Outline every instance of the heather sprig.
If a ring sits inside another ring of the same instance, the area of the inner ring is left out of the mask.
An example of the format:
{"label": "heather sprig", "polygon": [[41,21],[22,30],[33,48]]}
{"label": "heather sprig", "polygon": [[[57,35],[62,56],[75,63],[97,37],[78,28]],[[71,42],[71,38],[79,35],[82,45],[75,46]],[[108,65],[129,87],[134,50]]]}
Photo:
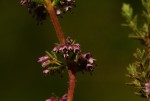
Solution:
{"label": "heather sprig", "polygon": [[48,75],[48,74],[51,75],[57,73],[63,75],[65,69],[66,70],[68,71],[69,79],[69,85],[67,94],[63,95],[61,98],[53,96],[45,100],[48,101],[73,101],[73,98],[76,81],[76,73],[81,71],[82,72],[87,71],[91,73],[93,72],[96,59],[92,57],[91,53],[90,52],[86,53],[81,53],[80,44],[76,43],[74,40],[69,37],[65,38],[57,17],[57,15],[59,15],[68,11],[74,7],[75,7],[75,0],[21,0],[20,3],[22,6],[26,6],[28,9],[29,13],[31,13],[33,17],[35,17],[37,21],[38,24],[42,23],[42,21],[46,19],[49,14],[55,29],[59,42],[52,50],[51,52],[46,51],[46,54],[38,59],[38,61],[41,65],[43,73],[43,74]]}
{"label": "heather sprig", "polygon": [[128,83],[127,84],[135,88],[135,94],[139,95],[146,98],[150,101],[150,0],[141,0],[141,4],[142,4],[144,8],[142,11],[142,19],[143,23],[141,24],[138,23],[137,15],[135,15],[134,16],[132,7],[128,4],[124,3],[122,7],[122,14],[126,21],[123,25],[128,27],[132,30],[132,34],[129,35],[129,37],[140,41],[142,43],[143,47],[143,49],[139,49],[139,47],[135,53],[134,52],[135,61],[127,67],[128,72],[127,76],[130,78],[130,82]]}

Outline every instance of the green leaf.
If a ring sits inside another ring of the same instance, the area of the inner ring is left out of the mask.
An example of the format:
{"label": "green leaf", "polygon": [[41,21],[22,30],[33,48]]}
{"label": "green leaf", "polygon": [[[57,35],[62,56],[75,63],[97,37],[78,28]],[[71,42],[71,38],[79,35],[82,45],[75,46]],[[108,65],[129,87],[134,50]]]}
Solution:
{"label": "green leaf", "polygon": [[131,20],[132,19],[133,11],[133,10],[129,4],[123,3],[122,10],[122,14],[127,20]]}
{"label": "green leaf", "polygon": [[143,93],[135,92],[133,93],[136,95],[141,96],[142,94]]}
{"label": "green leaf", "polygon": [[149,28],[148,30],[148,24],[146,23],[144,23],[142,28],[143,36],[145,36],[148,32]]}
{"label": "green leaf", "polygon": [[139,81],[138,80],[134,80],[132,83],[137,87],[141,87],[141,85]]}
{"label": "green leaf", "polygon": [[57,6],[59,4],[60,0],[53,0],[52,4],[53,6]]}
{"label": "green leaf", "polygon": [[128,24],[124,23],[120,25],[123,26],[128,27],[130,25]]}
{"label": "green leaf", "polygon": [[44,52],[51,58],[53,58],[53,56],[47,51]]}
{"label": "green leaf", "polygon": [[49,67],[49,69],[55,71],[60,69],[60,67],[58,66],[54,66],[52,67],[53,66]]}
{"label": "green leaf", "polygon": [[55,53],[56,52],[51,51],[51,52],[53,56],[53,57],[57,59],[57,57]]}
{"label": "green leaf", "polygon": [[150,0],[140,0],[142,1],[142,5],[143,5],[147,12],[148,13],[150,13]]}
{"label": "green leaf", "polygon": [[145,50],[142,50],[142,51],[138,48],[136,52],[136,53],[138,57],[136,57],[142,60],[145,58]]}
{"label": "green leaf", "polygon": [[142,37],[138,35],[131,34],[127,36],[130,38],[137,39],[141,39]]}
{"label": "green leaf", "polygon": [[130,64],[127,69],[130,75],[134,76],[137,75],[137,71],[135,65],[131,64]]}
{"label": "green leaf", "polygon": [[135,25],[137,25],[137,16],[136,14],[132,20]]}

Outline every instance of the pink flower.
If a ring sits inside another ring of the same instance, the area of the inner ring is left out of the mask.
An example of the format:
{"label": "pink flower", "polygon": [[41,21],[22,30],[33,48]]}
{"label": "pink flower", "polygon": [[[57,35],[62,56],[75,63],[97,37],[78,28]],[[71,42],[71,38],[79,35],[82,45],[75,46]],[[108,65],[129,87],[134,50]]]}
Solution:
{"label": "pink flower", "polygon": [[[63,13],[64,12],[66,12],[73,8],[75,5],[75,0],[60,0],[58,3],[60,4],[54,7],[56,8],[54,8],[57,15],[59,15]],[[57,11],[58,10],[60,11]]]}
{"label": "pink flower", "polygon": [[46,54],[45,56],[40,57],[38,61],[38,62],[42,63],[50,59],[49,58]]}
{"label": "pink flower", "polygon": [[47,101],[58,101],[58,99],[54,97],[51,97],[51,98],[44,100]]}
{"label": "pink flower", "polygon": [[47,74],[46,75],[50,73],[50,70],[49,69],[45,69],[44,71],[43,69],[43,74]]}
{"label": "pink flower", "polygon": [[80,45],[78,44],[73,44],[72,46],[74,54],[75,53],[76,53],[80,51]]}
{"label": "pink flower", "polygon": [[91,57],[88,59],[88,63],[92,64],[97,60]]}
{"label": "pink flower", "polygon": [[145,89],[146,97],[149,98],[150,90],[150,82],[146,82],[148,83],[145,83]]}
{"label": "pink flower", "polygon": [[54,10],[56,11],[56,15],[59,15],[63,12],[61,11],[63,10],[59,9]]}
{"label": "pink flower", "polygon": [[67,101],[68,96],[66,95],[68,94],[66,94],[62,96],[59,101]]}
{"label": "pink flower", "polygon": [[31,0],[20,0],[20,4],[23,5],[24,5],[28,4],[32,2]]}

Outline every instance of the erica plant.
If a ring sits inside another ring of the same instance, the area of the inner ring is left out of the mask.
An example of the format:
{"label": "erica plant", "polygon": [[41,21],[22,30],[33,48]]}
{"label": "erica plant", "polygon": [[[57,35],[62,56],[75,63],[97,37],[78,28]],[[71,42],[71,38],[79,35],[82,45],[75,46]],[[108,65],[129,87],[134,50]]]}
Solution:
{"label": "erica plant", "polygon": [[[41,63],[42,68],[44,76],[45,75],[51,75],[57,73],[61,75],[63,75],[64,72],[62,71],[66,70],[68,71],[69,79],[68,92],[61,97],[56,97],[54,96],[50,97],[44,101],[73,101],[74,90],[76,82],[76,76],[77,72],[82,72],[86,71],[92,73],[94,69],[94,66],[96,59],[93,58],[91,53],[90,52],[84,53],[82,53],[80,48],[80,44],[78,43],[74,40],[69,37],[67,37],[65,38],[60,25],[57,17],[69,11],[74,7],[75,7],[75,0],[21,0],[20,3],[23,6],[27,7],[28,10],[31,15],[37,20],[37,24],[41,24],[43,20],[45,20],[49,15],[51,19],[55,29],[59,42],[59,43],[55,45],[51,52],[46,51],[45,55],[44,55],[38,59],[38,62]],[[61,59],[57,57],[62,57],[62,59]]]}
{"label": "erica plant", "polygon": [[[129,35],[129,37],[137,40],[140,41],[143,46],[142,49],[140,49],[138,48],[134,54],[135,60],[135,62],[134,62],[127,67],[128,72],[127,76],[130,78],[130,82],[128,83],[127,84],[135,88],[135,94],[138,95],[139,95],[147,99],[150,101],[150,0],[141,0],[141,3],[143,7],[142,12],[140,19],[137,20],[137,15],[135,15],[134,16],[132,7],[128,4],[124,3],[122,9],[122,14],[126,20],[126,23],[122,25],[129,27],[131,30],[132,28],[132,34]],[[138,22],[142,22],[143,23],[138,23]],[[139,20],[141,21],[138,21]]]}

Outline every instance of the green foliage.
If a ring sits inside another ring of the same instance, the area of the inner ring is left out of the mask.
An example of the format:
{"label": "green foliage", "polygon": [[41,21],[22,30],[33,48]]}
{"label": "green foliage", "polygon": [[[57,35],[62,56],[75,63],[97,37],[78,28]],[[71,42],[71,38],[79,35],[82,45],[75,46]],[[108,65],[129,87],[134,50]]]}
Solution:
{"label": "green foliage", "polygon": [[122,7],[122,14],[126,19],[130,21],[132,18],[133,14],[133,10],[129,4],[124,3]]}
{"label": "green foliage", "polygon": [[138,23],[137,15],[134,16],[132,7],[128,4],[124,3],[122,9],[122,14],[126,21],[123,25],[129,27],[131,30],[132,28],[132,34],[129,35],[130,38],[133,38],[139,40],[143,43],[144,47],[144,49],[137,49],[137,50],[134,54],[135,60],[136,58],[135,62],[134,62],[127,67],[128,74],[126,75],[131,79],[129,83],[126,83],[129,85],[134,87],[135,89],[135,94],[143,97],[143,96],[147,98],[150,94],[150,92],[145,92],[148,91],[145,85],[147,83],[149,83],[150,79],[150,45],[150,27],[149,29],[150,23],[150,0],[141,0],[143,7],[144,7],[143,12],[141,15],[144,15],[141,17],[144,22],[143,23],[140,27]]}
{"label": "green foliage", "polygon": [[52,4],[54,5],[52,6],[57,6],[59,4],[60,0],[53,0]]}
{"label": "green foliage", "polygon": [[131,78],[131,81],[128,83],[127,84],[134,87],[135,89],[135,94],[138,95],[145,96],[144,89],[145,91],[145,86],[144,88],[146,81],[147,83],[148,78],[146,74],[147,74],[147,65],[148,65],[146,60],[147,60],[146,54],[145,50],[141,51],[140,49],[137,49],[136,54],[135,52],[134,56],[136,59],[136,61],[128,66],[127,68],[128,72],[128,75],[127,76]]}
{"label": "green foliage", "polygon": [[[138,28],[138,23],[137,19],[138,21],[137,17],[138,18],[136,14],[134,17],[133,12],[133,11],[132,7],[128,4],[124,3],[122,7],[122,14],[123,16],[126,20],[127,21],[123,24],[121,25],[129,27],[133,32],[128,36],[131,38],[139,39],[143,41],[143,39],[147,36],[148,30],[148,25],[147,21],[149,21],[149,17],[150,18],[148,13],[146,12],[150,11],[148,9],[144,10],[143,9],[143,14],[141,15],[144,15],[144,19],[145,21],[140,28],[139,26]],[[143,6],[144,4],[146,8],[147,7],[145,3],[148,3],[144,1],[146,0],[142,0],[143,4]]]}
{"label": "green foliage", "polygon": [[145,9],[147,14],[149,14],[150,12],[150,0],[141,0],[142,2],[142,4]]}
{"label": "green foliage", "polygon": [[132,7],[128,4],[124,3],[122,7],[122,14],[125,19],[126,19],[126,23],[125,23],[121,25],[126,26],[130,28],[134,31],[134,35],[130,35],[130,37],[137,38],[139,38],[141,36],[137,27],[137,15],[133,16],[133,11]]}
{"label": "green foliage", "polygon": [[129,73],[129,75],[133,77],[137,75],[137,70],[135,66],[136,65],[130,64],[128,68],[127,69]]}

